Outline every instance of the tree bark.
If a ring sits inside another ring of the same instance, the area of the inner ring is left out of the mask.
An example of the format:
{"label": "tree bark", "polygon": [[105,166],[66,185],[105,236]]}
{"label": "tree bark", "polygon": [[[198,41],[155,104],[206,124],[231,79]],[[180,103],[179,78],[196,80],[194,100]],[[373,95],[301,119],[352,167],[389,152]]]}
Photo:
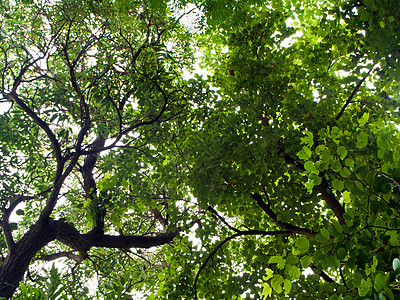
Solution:
{"label": "tree bark", "polygon": [[23,277],[32,259],[41,248],[55,239],[55,233],[50,226],[48,226],[47,222],[38,222],[32,226],[26,234],[15,244],[13,246],[0,267],[0,296],[8,299],[11,298]]}
{"label": "tree bark", "polygon": [[80,233],[73,225],[59,220],[48,219],[47,221],[39,221],[29,229],[29,230],[17,243],[13,245],[10,251],[0,266],[0,297],[11,298],[23,277],[30,263],[37,253],[46,245],[52,241],[57,240],[62,243],[79,252],[83,261],[87,256],[87,252],[93,247],[118,248],[149,248],[162,245],[170,242],[179,234],[179,230],[168,233],[162,233],[155,236],[129,236],[105,235],[102,231],[94,230],[84,234]]}

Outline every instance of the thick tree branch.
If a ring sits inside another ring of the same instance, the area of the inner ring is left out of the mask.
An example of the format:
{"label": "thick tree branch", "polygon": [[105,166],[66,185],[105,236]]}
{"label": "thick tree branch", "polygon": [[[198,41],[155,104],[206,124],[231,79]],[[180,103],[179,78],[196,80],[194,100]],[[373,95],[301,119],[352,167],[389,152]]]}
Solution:
{"label": "thick tree branch", "polygon": [[[98,155],[97,153],[86,155],[84,163],[80,170],[82,174],[84,182],[84,189],[86,194],[86,198],[91,199],[91,205],[94,214],[94,218],[93,222],[95,226],[98,230],[104,230],[104,217],[105,213],[104,208],[100,207],[99,199],[96,198],[96,183],[93,175],[93,171],[97,161]],[[105,139],[99,134],[89,149],[94,150],[101,149],[105,143]]]}
{"label": "thick tree branch", "polygon": [[163,228],[163,232],[165,233],[167,228],[168,222],[167,218],[164,218],[161,213],[157,208],[154,208],[150,207],[149,210],[154,216],[155,220],[157,220]]}
{"label": "thick tree branch", "polygon": [[327,205],[333,212],[341,225],[345,224],[345,220],[343,216],[345,212],[344,208],[336,198],[334,194],[332,193],[330,188],[328,182],[324,176],[322,176],[322,180],[320,185],[317,186],[317,187],[321,194]]}
{"label": "thick tree branch", "polygon": [[52,190],[46,205],[41,212],[39,219],[41,221],[43,221],[49,218],[57,202],[61,188],[65,180],[72,171],[76,164],[79,158],[79,154],[74,154],[68,165],[65,170],[60,177],[55,183]]}
{"label": "thick tree branch", "polygon": [[93,247],[114,248],[149,248],[163,245],[172,241],[180,232],[180,228],[173,232],[165,233],[161,233],[154,236],[143,236],[121,235],[107,235],[102,232],[97,230],[93,230],[85,234],[80,233],[73,225],[62,221],[53,220],[49,220],[50,225],[55,233],[55,239],[68,246],[75,251],[79,251],[82,255],[88,251]]}
{"label": "thick tree branch", "polygon": [[18,242],[13,246],[1,265],[0,272],[0,295],[1,295],[10,299],[13,294],[29,265],[32,259],[39,250],[53,240],[55,237],[54,233],[47,222],[39,221],[31,227]]}
{"label": "thick tree branch", "polygon": [[255,193],[251,195],[252,197],[263,210],[280,228],[291,232],[311,237],[315,237],[316,233],[308,229],[299,227],[288,223],[284,222],[278,220],[278,216],[273,211],[268,204],[263,201],[261,195],[257,194],[259,193]]}
{"label": "thick tree branch", "polygon": [[2,229],[4,234],[5,240],[7,247],[8,251],[11,251],[15,244],[14,238],[13,238],[11,229],[9,223],[8,219],[3,218],[0,222],[1,229]]}
{"label": "thick tree branch", "polygon": [[171,242],[179,233],[180,229],[174,232],[160,234],[155,236],[118,236],[106,235],[98,231],[91,231],[85,234],[81,234],[73,225],[62,221],[49,219],[39,219],[12,248],[2,264],[0,270],[0,282],[5,282],[4,279],[7,275],[7,284],[0,285],[0,294],[7,297],[11,297],[23,276],[35,254],[44,246],[52,241],[57,240],[72,248],[74,250],[80,252],[81,259],[85,259],[90,248],[94,247],[117,248],[149,248],[162,245]]}
{"label": "thick tree branch", "polygon": [[71,259],[77,262],[77,263],[81,263],[85,258],[84,256],[74,254],[73,252],[69,251],[67,252],[62,252],[46,255],[41,255],[36,259],[39,260],[48,261],[52,261],[61,258],[66,258]]}
{"label": "thick tree branch", "polygon": [[58,196],[62,185],[65,179],[72,170],[71,164],[75,164],[79,157],[76,157],[74,162],[70,162],[69,168],[63,175],[63,172],[65,161],[62,155],[61,148],[59,142],[50,128],[48,124],[41,119],[35,112],[20,99],[17,93],[13,90],[12,92],[6,95],[7,99],[14,101],[20,106],[23,111],[29,115],[36,124],[44,130],[50,141],[53,149],[57,164],[56,172],[54,178],[54,185],[47,204],[45,208],[42,210],[40,218],[42,220],[49,217],[57,201]]}
{"label": "thick tree branch", "polygon": [[[320,192],[323,198],[327,205],[333,212],[341,225],[345,224],[345,220],[343,216],[345,212],[343,207],[332,192],[330,188],[329,184],[327,180],[324,176],[324,174],[320,174],[322,179],[321,184],[316,186],[316,187]],[[304,166],[299,162],[295,160],[287,154],[285,153],[282,145],[280,145],[280,149],[279,153],[288,164],[294,165],[302,171],[304,172],[305,170]]]}
{"label": "thick tree branch", "polygon": [[[38,220],[12,248],[3,262],[0,269],[0,282],[5,282],[4,278],[8,278],[7,284],[0,285],[0,294],[9,297],[13,294],[15,289],[18,285],[33,258],[40,250],[44,246],[52,241],[57,240],[72,248],[75,251],[79,251],[81,259],[87,258],[87,251],[94,247],[117,248],[149,248],[162,245],[170,242],[179,234],[179,230],[169,233],[161,234],[154,236],[117,236],[105,235],[98,231],[91,231],[85,234],[79,233],[73,225],[62,221],[49,219]],[[77,258],[70,255],[70,258]]]}

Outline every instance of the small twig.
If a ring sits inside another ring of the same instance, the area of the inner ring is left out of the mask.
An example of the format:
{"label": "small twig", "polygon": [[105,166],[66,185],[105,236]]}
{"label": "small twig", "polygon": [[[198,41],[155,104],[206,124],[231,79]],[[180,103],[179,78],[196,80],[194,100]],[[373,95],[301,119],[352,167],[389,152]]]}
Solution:
{"label": "small twig", "polygon": [[343,284],[348,290],[349,288],[348,287],[342,271],[342,267],[340,267],[339,270],[341,278],[343,282]]}
{"label": "small twig", "polygon": [[383,172],[380,169],[376,169],[377,172],[388,179],[394,182],[399,188],[400,190],[400,183],[395,180],[395,179],[391,177],[387,174]]}

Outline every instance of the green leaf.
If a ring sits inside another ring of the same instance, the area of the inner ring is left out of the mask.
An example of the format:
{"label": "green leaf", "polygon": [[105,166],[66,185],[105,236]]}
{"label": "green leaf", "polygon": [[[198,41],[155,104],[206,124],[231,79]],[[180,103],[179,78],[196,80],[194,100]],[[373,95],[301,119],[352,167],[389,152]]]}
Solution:
{"label": "green leaf", "polygon": [[284,281],[283,277],[280,275],[275,275],[271,280],[271,286],[275,292],[279,294],[282,293],[283,289],[282,288],[282,284]]}
{"label": "green leaf", "polygon": [[308,267],[312,262],[312,258],[309,256],[304,256],[301,260],[301,265],[303,269],[304,267],[304,269]]}
{"label": "green leaf", "polygon": [[304,168],[308,171],[310,171],[314,169],[314,163],[311,161],[306,161],[304,164]]}
{"label": "green leaf", "polygon": [[388,284],[388,279],[389,279],[388,275],[390,274],[386,274],[382,272],[380,272],[375,275],[374,282],[376,289],[376,290],[380,291],[381,290]]}
{"label": "green leaf", "polygon": [[394,294],[393,293],[391,289],[387,287],[385,287],[384,290],[386,294],[386,296],[387,296],[389,300],[395,300]]}
{"label": "green leaf", "polygon": [[380,193],[386,193],[390,192],[392,188],[390,184],[386,178],[382,176],[377,176],[379,177],[376,177],[373,183],[373,188],[375,192]]}
{"label": "green leaf", "polygon": [[360,126],[364,126],[368,121],[369,117],[369,113],[364,113],[362,117],[358,120],[358,122]]}
{"label": "green leaf", "polygon": [[352,200],[350,195],[352,194],[348,191],[344,191],[342,195],[344,203],[351,203],[351,199]]}
{"label": "green leaf", "polygon": [[340,146],[339,148],[338,146],[337,153],[340,157],[343,160],[346,156],[348,152],[348,149],[346,147],[342,146]]}
{"label": "green leaf", "polygon": [[268,268],[264,271],[266,271],[266,274],[263,278],[264,281],[266,281],[273,277],[273,275],[274,271]]}
{"label": "green leaf", "polygon": [[398,246],[399,244],[399,239],[396,231],[389,231],[388,233],[389,237],[390,235],[389,242],[392,246]]}
{"label": "green leaf", "polygon": [[370,279],[366,280],[363,279],[362,278],[360,287],[358,287],[358,292],[359,296],[364,297],[369,293],[372,287],[372,285]]}
{"label": "green leaf", "polygon": [[288,279],[284,279],[283,283],[284,287],[284,292],[285,294],[289,294],[291,292],[292,288],[292,284],[290,280]]}
{"label": "green leaf", "polygon": [[346,249],[342,247],[341,247],[337,249],[336,252],[336,258],[341,261],[342,260],[344,259],[347,253]]}
{"label": "green leaf", "polygon": [[269,264],[276,263],[278,268],[279,269],[283,269],[285,265],[286,261],[285,260],[282,256],[272,256],[269,260],[268,262]]}
{"label": "green leaf", "polygon": [[340,175],[345,178],[348,178],[351,174],[350,170],[346,167],[343,167],[340,171]]}
{"label": "green leaf", "polygon": [[360,132],[357,136],[357,145],[356,143],[357,148],[363,148],[367,146],[368,142],[368,134],[364,132]]}
{"label": "green leaf", "polygon": [[[377,144],[380,149],[385,150],[387,150],[389,145],[388,146],[388,141],[390,137],[386,135],[379,135],[377,138]],[[384,154],[385,151],[383,151]],[[382,155],[381,158],[383,157]]]}
{"label": "green leaf", "polygon": [[348,157],[345,161],[345,165],[350,168],[351,168],[353,167],[355,163],[353,159],[349,158]]}
{"label": "green leaf", "polygon": [[293,279],[298,279],[300,277],[301,273],[299,269],[295,266],[290,266],[289,270],[288,271],[289,276]]}
{"label": "green leaf", "polygon": [[344,189],[344,182],[336,179],[335,178],[332,182],[332,185],[334,189],[340,191]]}
{"label": "green leaf", "polygon": [[309,242],[307,238],[303,237],[299,237],[296,241],[296,246],[297,248],[300,252],[300,254],[303,254],[307,252],[309,248]]}
{"label": "green leaf", "polygon": [[322,228],[320,231],[320,232],[325,239],[328,240],[330,239],[330,235],[328,230],[326,228]]}
{"label": "green leaf", "polygon": [[260,284],[262,288],[262,291],[260,295],[265,297],[262,298],[265,299],[272,296],[272,287],[268,284],[269,283],[263,282]]}
{"label": "green leaf", "polygon": [[309,131],[305,131],[304,133],[306,136],[301,138],[301,141],[304,145],[305,143],[308,147],[312,147],[314,144],[314,138],[313,133]]}
{"label": "green leaf", "polygon": [[340,162],[336,160],[335,160],[331,162],[331,169],[335,172],[339,172],[342,168],[342,167]]}
{"label": "green leaf", "polygon": [[300,159],[304,160],[308,160],[311,156],[312,153],[310,148],[306,146],[305,146],[299,151],[298,155]]}

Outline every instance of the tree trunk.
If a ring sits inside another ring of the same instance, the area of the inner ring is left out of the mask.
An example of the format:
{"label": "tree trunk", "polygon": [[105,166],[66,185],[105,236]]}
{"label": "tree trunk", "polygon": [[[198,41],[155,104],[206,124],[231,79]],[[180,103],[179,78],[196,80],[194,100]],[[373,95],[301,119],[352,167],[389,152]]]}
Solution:
{"label": "tree trunk", "polygon": [[2,297],[11,298],[23,277],[32,259],[40,249],[55,239],[55,233],[51,226],[49,226],[48,222],[38,222],[30,228],[30,229],[16,244],[12,246],[10,251],[3,262],[0,267],[0,296]]}

